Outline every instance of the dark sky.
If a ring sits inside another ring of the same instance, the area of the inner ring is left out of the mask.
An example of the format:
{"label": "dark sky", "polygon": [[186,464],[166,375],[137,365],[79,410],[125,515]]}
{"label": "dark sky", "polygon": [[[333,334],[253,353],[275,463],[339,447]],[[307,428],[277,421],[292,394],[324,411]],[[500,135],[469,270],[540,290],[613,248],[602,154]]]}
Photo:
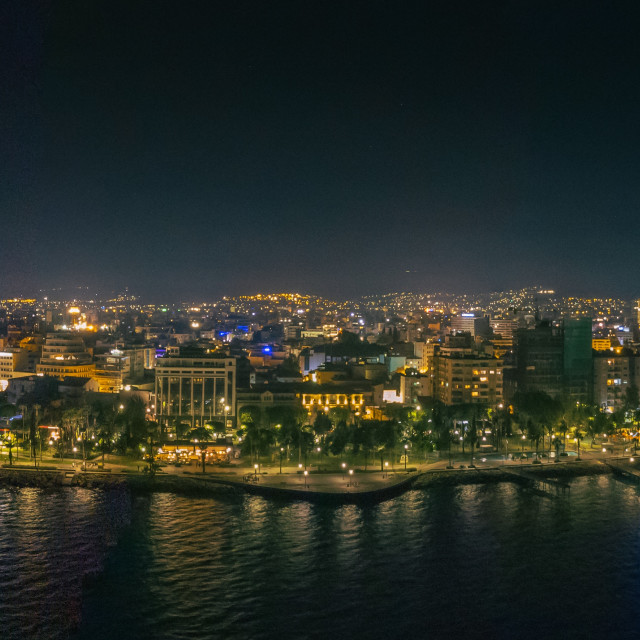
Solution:
{"label": "dark sky", "polygon": [[640,132],[640,26],[633,13],[637,3],[537,1],[276,1],[45,1],[3,0],[0,10],[1,206],[0,292],[10,294],[78,284],[102,290],[129,288],[148,297],[171,299],[276,290],[294,290],[339,296],[386,291],[484,291],[539,283],[578,293],[637,295]]}

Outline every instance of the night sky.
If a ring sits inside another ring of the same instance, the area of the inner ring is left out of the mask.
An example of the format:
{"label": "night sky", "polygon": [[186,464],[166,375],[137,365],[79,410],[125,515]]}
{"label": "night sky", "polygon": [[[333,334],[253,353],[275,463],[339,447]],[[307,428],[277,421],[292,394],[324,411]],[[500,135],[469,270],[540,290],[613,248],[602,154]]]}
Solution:
{"label": "night sky", "polygon": [[640,26],[634,16],[635,3],[538,1],[268,1],[3,1],[0,5],[0,215],[1,219],[0,294],[28,294],[44,288],[82,285],[98,291],[128,289],[153,299],[182,299],[279,290],[342,296],[391,291],[485,291],[538,284],[576,293],[639,295],[638,237],[640,134]]}

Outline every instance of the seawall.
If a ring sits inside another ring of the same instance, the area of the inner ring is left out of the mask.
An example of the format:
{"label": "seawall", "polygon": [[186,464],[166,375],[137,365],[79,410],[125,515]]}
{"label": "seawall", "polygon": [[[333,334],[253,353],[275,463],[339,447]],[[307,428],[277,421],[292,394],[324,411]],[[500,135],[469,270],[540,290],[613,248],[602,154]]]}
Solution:
{"label": "seawall", "polygon": [[[528,479],[520,478],[500,467],[493,467],[484,469],[461,469],[425,471],[414,482],[414,488],[425,488],[438,485],[483,484],[501,482],[515,482],[519,484],[528,484]],[[608,474],[612,472],[608,466],[597,461],[584,461],[567,463],[534,465],[530,464],[523,466],[529,476],[534,475],[542,481],[546,478],[567,480],[576,477]],[[517,465],[507,469],[518,470]]]}
{"label": "seawall", "polygon": [[106,490],[126,489],[136,494],[148,494],[156,492],[168,492],[182,495],[227,498],[236,498],[245,493],[264,496],[271,499],[300,500],[328,504],[370,504],[387,500],[397,496],[412,488],[423,489],[440,485],[462,485],[507,482],[523,485],[531,485],[531,478],[566,480],[575,477],[608,474],[613,472],[610,467],[597,461],[583,461],[557,464],[527,465],[523,467],[528,477],[519,477],[514,471],[520,467],[509,467],[510,471],[500,467],[477,469],[448,469],[430,470],[408,475],[392,485],[377,489],[349,492],[324,492],[309,490],[274,487],[267,484],[256,484],[219,478],[178,475],[115,474],[95,472],[75,473],[56,470],[40,470],[10,467],[0,468],[0,487],[35,487],[49,489],[67,486]]}

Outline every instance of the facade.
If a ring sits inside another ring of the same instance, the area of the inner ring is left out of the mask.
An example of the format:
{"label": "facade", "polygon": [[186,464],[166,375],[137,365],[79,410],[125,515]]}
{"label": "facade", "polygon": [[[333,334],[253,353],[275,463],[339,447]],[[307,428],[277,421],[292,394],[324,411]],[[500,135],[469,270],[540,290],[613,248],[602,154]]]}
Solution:
{"label": "facade", "polygon": [[238,390],[236,398],[237,407],[236,414],[240,420],[244,409],[248,407],[258,407],[264,416],[266,410],[275,407],[290,407],[298,410],[301,406],[300,395],[291,389],[287,389],[285,384],[282,389],[274,390],[270,389],[264,390]]}
{"label": "facade", "polygon": [[436,355],[436,374],[434,394],[441,402],[448,406],[463,404],[483,404],[492,407],[497,407],[503,404],[503,361],[483,354],[465,353],[466,350],[449,350]]}
{"label": "facade", "polygon": [[131,348],[127,349],[113,349],[108,353],[96,357],[96,368],[94,376],[99,385],[100,392],[111,393],[117,393],[123,388],[126,382],[143,377],[147,364],[151,362],[155,363],[155,350],[150,348]]}
{"label": "facade", "polygon": [[640,381],[640,357],[629,355],[620,355],[612,353],[603,353],[597,355],[593,360],[593,392],[594,402],[604,411],[611,413],[623,408],[626,392],[632,386],[637,386]]}
{"label": "facade", "polygon": [[193,428],[215,422],[222,422],[227,430],[235,424],[236,406],[236,362],[234,358],[206,358],[166,357],[156,360],[155,396],[156,400],[156,417],[161,424],[168,425],[175,419],[190,423]]}
{"label": "facade", "polygon": [[14,376],[15,372],[22,371],[27,371],[28,359],[27,352],[17,348],[10,348],[5,351],[0,351],[0,379],[8,380]]}
{"label": "facade", "polygon": [[453,333],[463,332],[466,333],[470,333],[472,337],[481,336],[486,337],[489,333],[489,321],[487,317],[464,313],[457,316],[454,316],[451,321],[451,329]]}
{"label": "facade", "polygon": [[70,333],[49,333],[43,346],[40,363],[36,365],[36,372],[39,374],[52,376],[60,378],[65,377],[92,377],[95,369],[92,359],[92,355],[86,348],[83,340],[80,336]]}
{"label": "facade", "polygon": [[[592,349],[596,351],[610,351],[614,350],[611,339],[607,337],[608,338],[592,338]],[[617,342],[615,343],[619,346]]]}
{"label": "facade", "polygon": [[302,393],[302,407],[310,413],[337,408],[347,408],[356,413],[360,412],[365,404],[365,397],[366,393],[362,391],[356,391],[344,389],[335,389],[330,392],[327,390],[315,393]]}
{"label": "facade", "polygon": [[30,336],[21,340],[19,346],[27,355],[27,363],[24,371],[32,372],[36,372],[36,366],[39,362],[41,357],[42,347],[44,340],[39,336]]}
{"label": "facade", "polygon": [[491,327],[495,335],[500,335],[503,340],[508,341],[513,344],[514,335],[517,328],[517,322],[512,319],[492,319],[490,322]]}
{"label": "facade", "polygon": [[542,322],[532,329],[519,329],[516,333],[516,371],[517,389],[522,392],[539,391],[554,396],[558,395],[563,390],[564,356],[564,341],[561,328],[552,326],[549,322]]}
{"label": "facade", "polygon": [[5,351],[0,351],[0,391],[6,391],[10,380],[19,377],[28,376],[28,355],[26,351],[18,348],[9,348]]}
{"label": "facade", "polygon": [[571,398],[581,402],[589,402],[591,398],[592,373],[592,322],[590,318],[566,319],[563,324],[564,352],[563,356],[564,378],[564,390]]}
{"label": "facade", "polygon": [[409,375],[402,373],[397,376],[393,384],[379,384],[374,387],[374,403],[377,407],[386,404],[401,404],[404,406],[415,406],[419,404],[419,397],[431,397],[433,394],[433,378],[429,375]]}
{"label": "facade", "polygon": [[555,396],[564,393],[576,401],[591,402],[593,390],[592,322],[590,318],[566,319],[562,326],[553,326],[548,322],[539,322],[534,329],[521,329],[517,331],[516,364],[517,389],[524,392],[539,391]]}

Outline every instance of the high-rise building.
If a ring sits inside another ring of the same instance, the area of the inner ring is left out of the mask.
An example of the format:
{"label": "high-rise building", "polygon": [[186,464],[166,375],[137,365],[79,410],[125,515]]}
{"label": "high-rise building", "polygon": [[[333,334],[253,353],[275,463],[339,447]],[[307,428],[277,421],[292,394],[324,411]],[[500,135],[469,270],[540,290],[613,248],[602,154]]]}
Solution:
{"label": "high-rise building", "polygon": [[176,420],[188,423],[193,428],[207,424],[220,423],[227,429],[231,428],[235,422],[236,394],[236,362],[234,358],[190,357],[165,357],[157,360],[155,384],[156,416],[160,423],[169,427]]}
{"label": "high-rise building", "polygon": [[495,408],[503,403],[503,360],[478,350],[468,334],[451,337],[434,358],[435,375],[433,395],[446,405],[473,404],[483,404]]}
{"label": "high-rise building", "polygon": [[591,397],[591,386],[593,377],[592,368],[592,322],[590,318],[578,318],[574,319],[566,319],[563,324],[564,350],[564,392],[575,401],[588,402]]}
{"label": "high-rise building", "polygon": [[591,401],[593,381],[591,319],[587,318],[567,319],[561,326],[554,326],[548,321],[539,322],[533,329],[519,329],[516,333],[516,345],[515,349],[517,390],[525,392],[540,391],[555,397],[564,393],[576,401],[585,402]]}
{"label": "high-rise building", "polygon": [[627,390],[640,382],[640,357],[631,355],[623,355],[612,352],[599,352],[593,360],[593,400],[603,411],[613,412],[623,407]]}
{"label": "high-rise building", "polygon": [[473,337],[480,336],[485,337],[489,335],[490,331],[489,326],[489,319],[485,316],[478,316],[472,313],[464,313],[453,317],[451,321],[451,329],[453,333],[462,332],[469,332]]}
{"label": "high-rise building", "polygon": [[522,392],[539,391],[555,396],[561,393],[563,389],[564,351],[564,342],[562,328],[552,326],[550,322],[544,321],[539,323],[533,329],[520,329],[516,331],[516,374],[517,390]]}

